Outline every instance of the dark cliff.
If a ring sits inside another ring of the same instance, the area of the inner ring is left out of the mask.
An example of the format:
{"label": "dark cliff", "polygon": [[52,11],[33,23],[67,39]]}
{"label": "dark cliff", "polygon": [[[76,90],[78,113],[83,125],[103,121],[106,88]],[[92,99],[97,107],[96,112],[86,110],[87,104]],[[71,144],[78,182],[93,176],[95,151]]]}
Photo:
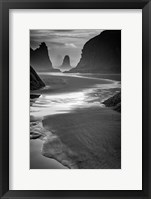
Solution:
{"label": "dark cliff", "polygon": [[101,33],[97,36],[91,39],[87,42],[86,43],[83,48],[80,61],[77,66],[77,67],[69,71],[71,72],[75,72],[88,73],[88,72],[109,74],[118,73],[122,72],[121,71],[121,31],[119,30],[106,30]]}
{"label": "dark cliff", "polygon": [[30,65],[30,90],[32,91],[33,90],[37,90],[45,86],[44,82],[43,82],[32,67]]}
{"label": "dark cliff", "polygon": [[40,44],[39,48],[38,48],[34,50],[30,48],[30,63],[34,68],[37,72],[55,72],[59,70],[57,70],[52,67],[52,63],[49,57],[48,53],[48,49],[45,43],[44,42]]}

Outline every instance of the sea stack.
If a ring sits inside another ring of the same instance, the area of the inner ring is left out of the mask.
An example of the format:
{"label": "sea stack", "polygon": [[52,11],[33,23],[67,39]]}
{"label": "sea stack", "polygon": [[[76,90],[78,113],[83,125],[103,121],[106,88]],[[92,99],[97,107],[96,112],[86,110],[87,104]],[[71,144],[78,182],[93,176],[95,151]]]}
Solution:
{"label": "sea stack", "polygon": [[80,61],[77,66],[76,68],[70,70],[70,72],[89,73],[93,73],[112,74],[116,74],[121,73],[121,31],[119,30],[106,30],[102,32],[99,35],[94,37],[87,42],[85,44],[83,48]]}
{"label": "sea stack", "polygon": [[45,86],[44,82],[42,81],[36,72],[32,67],[31,65],[30,68],[30,89],[31,91],[40,89],[41,88]]}
{"label": "sea stack", "polygon": [[61,66],[60,65],[60,70],[63,71],[69,71],[71,68],[70,61],[70,57],[67,55],[66,55],[63,60],[63,62]]}
{"label": "sea stack", "polygon": [[30,62],[34,69],[38,72],[55,72],[57,71],[58,73],[58,70],[57,70],[52,67],[52,63],[49,57],[48,53],[48,49],[45,43],[46,42],[42,42],[38,48],[34,50],[31,47],[30,50]]}

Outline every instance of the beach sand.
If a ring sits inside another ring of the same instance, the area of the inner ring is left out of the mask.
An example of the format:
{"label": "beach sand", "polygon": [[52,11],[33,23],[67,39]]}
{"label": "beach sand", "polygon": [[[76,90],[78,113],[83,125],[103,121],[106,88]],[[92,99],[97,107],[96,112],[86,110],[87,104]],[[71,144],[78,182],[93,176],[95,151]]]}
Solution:
{"label": "beach sand", "polygon": [[[119,113],[107,108],[103,109],[99,108],[77,110],[73,113],[60,115],[50,116],[46,117],[43,121],[44,127],[49,130],[54,132],[54,133],[59,139],[61,143],[52,145],[52,142],[49,146],[49,141],[44,144],[43,149],[43,155],[51,157],[51,148],[53,145],[53,148],[58,147],[57,151],[53,156],[63,164],[64,164],[70,168],[70,165],[74,165],[74,168],[87,169],[120,169],[121,167],[121,118]],[[62,143],[67,149],[62,150]],[[57,155],[61,156],[61,153],[64,156],[58,159]],[[64,155],[62,151],[65,153]]]}
{"label": "beach sand", "polygon": [[35,169],[51,169],[49,168],[54,169],[67,169],[67,167],[65,167],[60,163],[54,159],[46,158],[42,155],[42,153],[43,141],[39,139],[35,139],[37,140],[31,140],[30,143],[30,152],[31,150],[30,157],[30,168]]}

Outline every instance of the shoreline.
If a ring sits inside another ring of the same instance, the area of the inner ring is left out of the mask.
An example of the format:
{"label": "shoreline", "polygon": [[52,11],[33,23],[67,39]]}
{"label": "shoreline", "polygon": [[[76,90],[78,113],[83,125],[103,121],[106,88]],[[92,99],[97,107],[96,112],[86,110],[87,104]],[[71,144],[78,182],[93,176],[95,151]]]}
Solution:
{"label": "shoreline", "polygon": [[[32,129],[31,132],[34,132],[34,136],[36,134],[39,136],[36,138],[30,138],[30,169],[38,169],[37,166],[38,165],[40,169],[41,167],[47,169],[65,169],[69,168],[61,163],[61,161],[58,161],[57,158],[53,157],[48,157],[44,155],[43,150],[43,146],[47,140],[48,138],[46,137],[50,136],[53,137],[54,135],[46,130],[43,126],[41,122],[37,121],[36,121],[39,126],[40,124],[42,132],[39,132],[40,129],[35,125],[35,129]],[[34,148],[34,153],[32,149],[32,148]],[[46,135],[49,134],[51,135]],[[33,160],[34,158],[34,162]]]}
{"label": "shoreline", "polygon": [[[61,112],[54,114],[50,114],[53,110],[51,106],[55,107],[51,98],[41,98],[40,102],[38,97],[38,102],[37,106],[41,112],[43,105],[47,107],[47,113],[39,113],[39,116],[34,116],[38,110],[37,108],[33,109],[33,117],[31,113],[31,117],[34,121],[31,118],[31,123],[35,121],[38,125],[33,132],[35,132],[34,137],[39,136],[34,141],[42,140],[42,145],[40,154],[44,158],[57,161],[60,164],[69,169],[117,169],[121,168],[121,114],[107,107],[101,108],[101,102],[102,90],[101,86],[108,85],[107,87],[103,88],[107,90],[106,96],[110,94],[120,90],[120,84],[116,84],[118,81],[112,81],[116,88],[110,88],[110,83],[102,84],[108,82],[94,79],[89,80],[88,78],[78,78],[74,77],[56,80],[56,85],[51,75],[50,80],[46,78],[47,86],[54,82],[54,93],[51,88],[43,89],[30,93],[36,95],[38,94],[47,96],[48,95],[53,95],[66,92],[70,93],[78,90],[79,89],[92,89],[92,85],[99,86],[94,88],[96,89],[100,89],[100,95],[97,91],[88,93],[86,95],[91,106],[87,107],[83,105],[88,102],[84,101],[84,104],[77,104],[76,108],[69,110],[65,113]],[[94,106],[91,105],[97,102],[92,98],[96,95],[100,102]],[[76,93],[74,102],[77,103],[78,97]],[[64,103],[70,101],[68,97],[68,100],[62,103],[61,107],[65,105]],[[59,99],[63,100],[62,96],[56,100],[60,103]],[[87,100],[83,96],[80,100]],[[71,94],[71,100],[73,100],[73,95]]]}
{"label": "shoreline", "polygon": [[84,76],[78,76],[80,77],[74,76],[70,76],[52,75],[46,74],[44,75],[40,75],[40,78],[44,81],[46,85],[44,88],[37,90],[31,92],[31,94],[46,94],[46,95],[50,93],[58,93],[73,92],[77,92],[84,89],[91,88],[96,85],[117,85],[119,84],[119,81],[110,79],[88,77]]}
{"label": "shoreline", "polygon": [[[69,169],[60,163],[60,162],[53,158],[48,158],[44,156],[41,154],[41,150],[43,143],[43,141],[39,139],[35,139],[37,140],[30,140],[30,147],[32,152],[30,152],[30,169]],[[34,148],[34,152],[33,153],[32,148]]]}

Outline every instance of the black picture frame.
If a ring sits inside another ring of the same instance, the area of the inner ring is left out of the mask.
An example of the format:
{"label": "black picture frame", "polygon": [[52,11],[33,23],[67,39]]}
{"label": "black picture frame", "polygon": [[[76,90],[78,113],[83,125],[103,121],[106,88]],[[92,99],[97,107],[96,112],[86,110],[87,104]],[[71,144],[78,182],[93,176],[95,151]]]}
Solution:
{"label": "black picture frame", "polygon": [[[72,198],[77,199],[88,198],[92,199],[99,198],[103,199],[104,198],[108,199],[112,198],[127,199],[125,198],[133,199],[131,198],[147,199],[151,198],[151,170],[150,166],[151,160],[151,150],[150,143],[151,137],[149,117],[150,112],[151,92],[148,91],[151,89],[151,81],[149,77],[151,77],[150,60],[149,52],[150,48],[151,30],[150,32],[151,22],[151,4],[150,0],[80,0],[36,0],[0,0],[0,45],[0,57],[1,64],[0,71],[0,95],[1,93],[0,102],[0,162],[0,194],[1,198],[34,198],[54,198],[58,199],[63,198]],[[142,150],[143,159],[143,180],[142,182],[143,186],[142,190],[116,190],[114,191],[110,190],[106,191],[100,190],[95,191],[89,190],[90,191],[82,190],[78,191],[72,190],[65,190],[63,191],[59,190],[55,191],[51,190],[44,191],[30,190],[9,190],[9,99],[9,31],[9,9],[142,9],[142,49],[142,61],[142,77],[143,83],[142,87],[143,99],[142,98],[143,103],[142,118],[143,118],[142,139],[143,152]]]}

